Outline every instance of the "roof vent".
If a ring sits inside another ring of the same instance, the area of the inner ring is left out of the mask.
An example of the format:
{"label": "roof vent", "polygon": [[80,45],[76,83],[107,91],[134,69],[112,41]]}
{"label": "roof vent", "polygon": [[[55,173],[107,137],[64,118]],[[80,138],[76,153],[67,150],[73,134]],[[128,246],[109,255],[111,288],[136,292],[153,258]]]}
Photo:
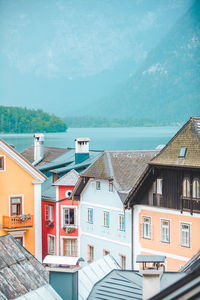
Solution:
{"label": "roof vent", "polygon": [[187,148],[185,147],[181,147],[180,150],[179,155],[180,159],[181,157],[184,158],[186,156]]}

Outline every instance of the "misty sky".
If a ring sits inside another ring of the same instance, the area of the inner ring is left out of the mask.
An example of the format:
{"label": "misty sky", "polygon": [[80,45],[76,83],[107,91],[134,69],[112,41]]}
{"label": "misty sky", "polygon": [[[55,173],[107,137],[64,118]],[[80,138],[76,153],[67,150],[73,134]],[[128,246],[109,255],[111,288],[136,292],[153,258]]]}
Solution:
{"label": "misty sky", "polygon": [[54,112],[59,115],[64,116],[74,111],[74,103],[78,106],[86,102],[97,100],[106,95],[120,83],[129,78],[145,59],[149,51],[155,46],[192,4],[193,0],[71,0],[0,0],[0,105],[6,105],[25,106],[35,108],[42,108],[47,111]]}

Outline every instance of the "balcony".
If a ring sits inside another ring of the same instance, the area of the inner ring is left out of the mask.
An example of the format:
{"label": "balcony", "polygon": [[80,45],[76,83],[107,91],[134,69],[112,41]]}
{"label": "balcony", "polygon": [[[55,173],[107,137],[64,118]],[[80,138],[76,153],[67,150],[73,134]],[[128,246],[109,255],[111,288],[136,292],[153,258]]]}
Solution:
{"label": "balcony", "polygon": [[29,219],[22,221],[21,221],[19,216],[3,216],[3,223],[2,225],[3,229],[8,229],[6,230],[14,229],[18,229],[24,228],[33,227],[33,217],[31,214],[30,219]]}

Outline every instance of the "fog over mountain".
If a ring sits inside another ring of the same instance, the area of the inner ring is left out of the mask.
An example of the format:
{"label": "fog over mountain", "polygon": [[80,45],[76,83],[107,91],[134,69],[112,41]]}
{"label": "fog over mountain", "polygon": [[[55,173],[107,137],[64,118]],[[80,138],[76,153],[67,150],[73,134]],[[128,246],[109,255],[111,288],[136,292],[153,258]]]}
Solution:
{"label": "fog over mountain", "polygon": [[185,13],[195,1],[189,0],[122,0],[36,0],[32,1],[22,0],[0,0],[0,34],[1,38],[0,45],[0,105],[26,106],[32,108],[41,108],[47,111],[56,113],[61,116],[81,114],[85,110],[92,114],[97,111],[89,108],[107,98],[112,104],[115,98],[110,99],[110,95],[115,95],[115,90],[130,78],[132,80],[134,74],[143,64],[151,51],[155,48],[174,25]]}

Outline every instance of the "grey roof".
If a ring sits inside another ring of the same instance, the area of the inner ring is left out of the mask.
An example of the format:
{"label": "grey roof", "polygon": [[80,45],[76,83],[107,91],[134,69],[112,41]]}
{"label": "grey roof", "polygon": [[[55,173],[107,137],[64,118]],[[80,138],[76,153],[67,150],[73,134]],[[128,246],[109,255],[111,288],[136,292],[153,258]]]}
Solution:
{"label": "grey roof", "polygon": [[16,298],[18,300],[47,300],[45,299],[52,300],[62,300],[62,299],[51,286],[50,284],[47,284],[35,290],[28,292],[28,293]]}
{"label": "grey roof", "polygon": [[[115,186],[123,203],[126,199],[128,194],[131,189],[138,181],[141,175],[145,171],[148,166],[149,161],[159,152],[155,150],[128,150],[126,151],[104,151],[99,158],[96,159],[95,162],[86,169],[81,176],[84,177],[91,178],[89,177],[113,180]],[[74,192],[78,191],[78,187],[76,187]]]}
{"label": "grey roof", "polygon": [[[66,148],[48,147],[44,147],[44,156],[43,160],[36,166],[40,166],[46,164],[50,162],[56,158],[69,151],[71,149]],[[21,154],[24,157],[31,163],[35,162],[34,161],[34,146],[32,145],[22,151]]]}
{"label": "grey roof", "polygon": [[[0,236],[0,299],[15,299],[32,291],[36,291],[43,286],[48,286],[48,275],[43,266],[22,246],[10,235]],[[34,299],[43,299],[38,297]],[[33,297],[31,297],[27,299],[33,299]],[[51,299],[59,299],[58,297]]]}
{"label": "grey roof", "polygon": [[120,267],[114,258],[110,255],[106,255],[100,259],[87,265],[78,271],[78,275],[79,281],[78,283],[79,287],[79,300],[86,300],[92,289],[95,284],[109,273],[111,270],[116,269],[121,269]]}
{"label": "grey roof", "polygon": [[192,272],[198,268],[200,268],[200,249],[181,269],[181,272],[191,273]]}
{"label": "grey roof", "polygon": [[70,171],[66,174],[57,180],[53,185],[58,186],[75,186],[75,185],[77,182],[80,176],[73,168],[71,171]]}
{"label": "grey roof", "polygon": [[[107,300],[119,300],[142,299],[142,276],[137,271],[117,270],[113,270],[95,285],[92,290],[88,298],[88,300],[102,299]],[[161,290],[183,277],[185,275],[182,273],[172,273],[168,272],[161,275]]]}
{"label": "grey roof", "polygon": [[52,200],[54,200],[55,202],[56,198],[56,187],[52,185],[53,183],[53,175],[49,177],[48,177],[46,181],[42,184],[42,198],[44,198]]}
{"label": "grey roof", "polygon": [[136,263],[149,262],[165,262],[165,260],[166,256],[154,255],[137,255],[136,259]]}

